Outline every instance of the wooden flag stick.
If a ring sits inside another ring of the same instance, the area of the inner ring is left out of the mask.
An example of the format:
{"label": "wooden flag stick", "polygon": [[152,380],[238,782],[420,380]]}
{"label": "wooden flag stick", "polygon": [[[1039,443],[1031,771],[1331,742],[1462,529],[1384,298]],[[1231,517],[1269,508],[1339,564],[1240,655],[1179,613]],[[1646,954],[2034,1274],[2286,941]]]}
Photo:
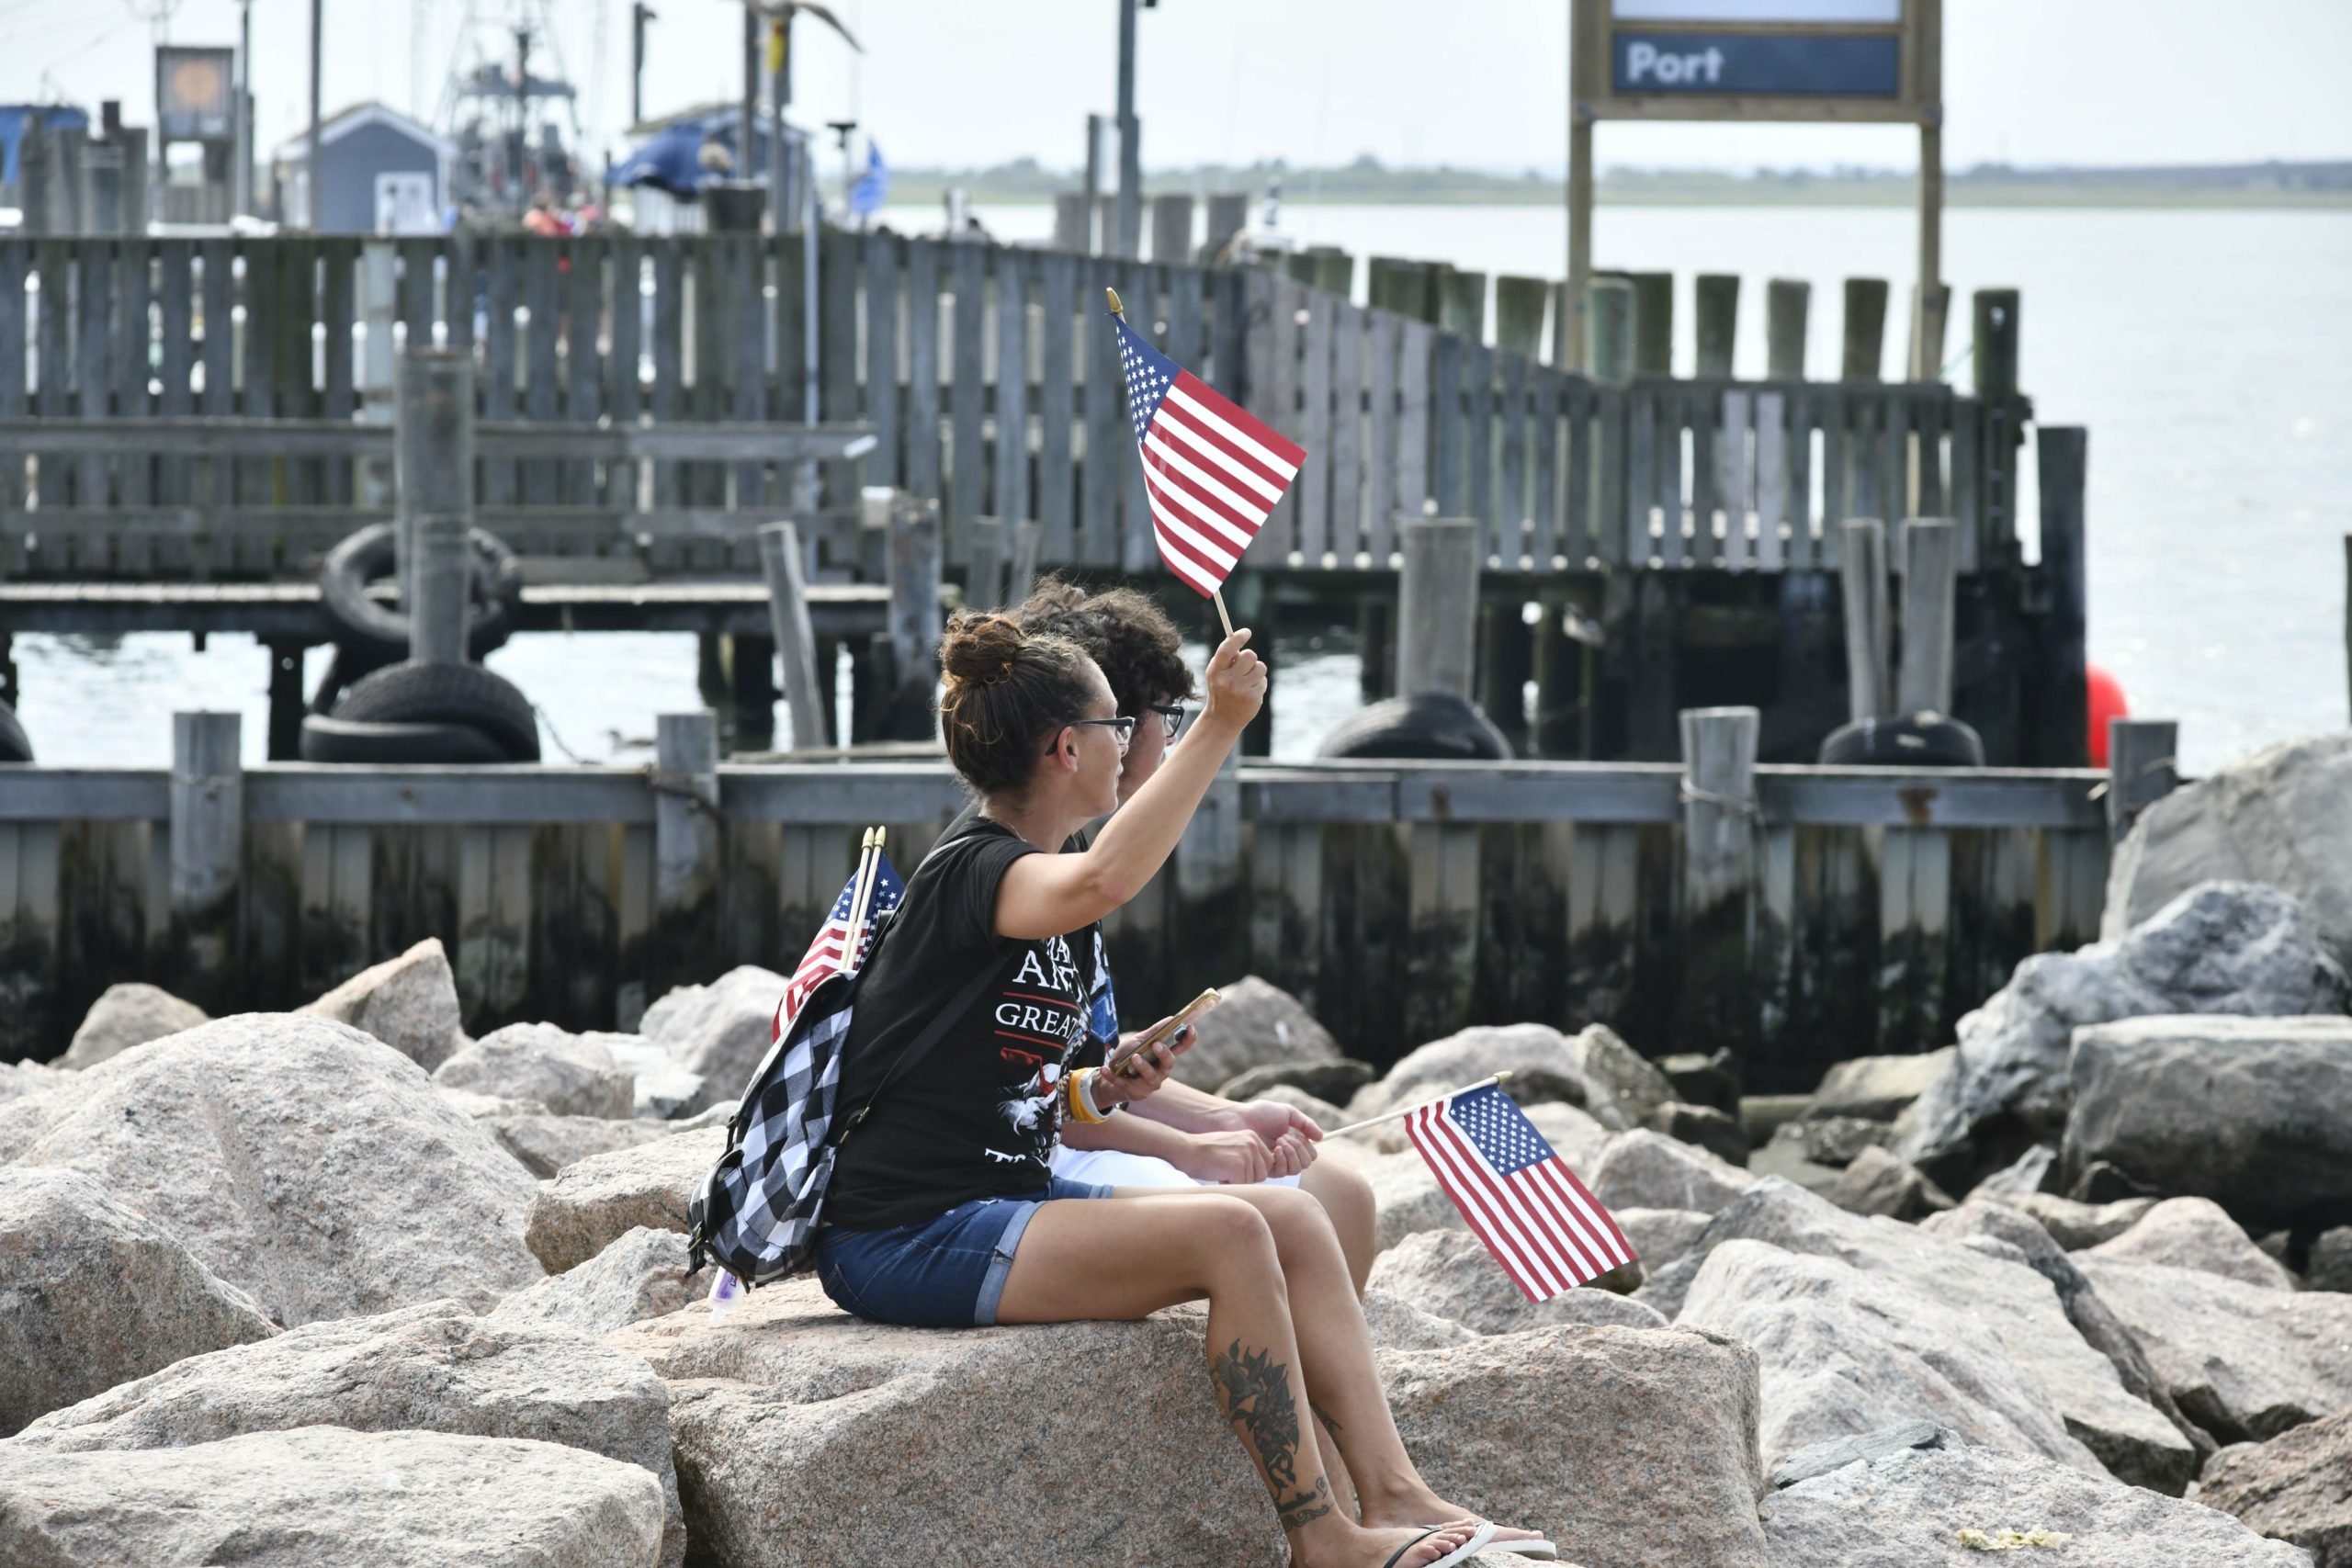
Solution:
{"label": "wooden flag stick", "polygon": [[[1225,637],[1229,638],[1233,634],[1234,629],[1229,614],[1223,600],[1220,587],[1212,591],[1212,596]],[[1104,290],[1110,312],[1118,319],[1125,321],[1124,307],[1114,288],[1106,287]]]}
{"label": "wooden flag stick", "polygon": [[1498,1086],[1506,1082],[1511,1075],[1506,1070],[1449,1092],[1409,1106],[1339,1128],[1327,1130],[1324,1135],[1328,1137],[1354,1132],[1405,1117],[1429,1105],[1491,1085]]}

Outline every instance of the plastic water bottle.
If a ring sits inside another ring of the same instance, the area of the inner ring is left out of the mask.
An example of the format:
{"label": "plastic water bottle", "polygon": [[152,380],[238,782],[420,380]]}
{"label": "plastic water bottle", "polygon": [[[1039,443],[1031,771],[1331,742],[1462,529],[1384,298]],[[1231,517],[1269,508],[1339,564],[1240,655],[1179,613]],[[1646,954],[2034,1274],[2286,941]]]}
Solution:
{"label": "plastic water bottle", "polygon": [[728,1311],[744,1293],[742,1285],[731,1272],[723,1269],[717,1270],[709,1296],[711,1306],[711,1320],[714,1325],[723,1322]]}

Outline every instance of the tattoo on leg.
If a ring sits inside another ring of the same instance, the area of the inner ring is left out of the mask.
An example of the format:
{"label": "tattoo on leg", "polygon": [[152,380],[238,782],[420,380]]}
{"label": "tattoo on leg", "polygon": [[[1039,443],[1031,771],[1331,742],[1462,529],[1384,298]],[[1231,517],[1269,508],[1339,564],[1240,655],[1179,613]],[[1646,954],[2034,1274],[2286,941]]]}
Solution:
{"label": "tattoo on leg", "polygon": [[1295,1497],[1276,1499],[1279,1524],[1285,1530],[1295,1530],[1305,1524],[1332,1512],[1333,1506],[1327,1480],[1319,1475],[1311,1489]]}
{"label": "tattoo on leg", "polygon": [[1300,1426],[1289,1384],[1287,1364],[1273,1361],[1270,1351],[1246,1351],[1238,1338],[1212,1360],[1211,1372],[1228,1422],[1242,1430],[1279,1499],[1283,1490],[1297,1488],[1296,1458],[1301,1438]]}
{"label": "tattoo on leg", "polygon": [[1310,1402],[1309,1408],[1313,1414],[1336,1438],[1342,1430],[1341,1425],[1326,1411],[1319,1406],[1315,1405]]}

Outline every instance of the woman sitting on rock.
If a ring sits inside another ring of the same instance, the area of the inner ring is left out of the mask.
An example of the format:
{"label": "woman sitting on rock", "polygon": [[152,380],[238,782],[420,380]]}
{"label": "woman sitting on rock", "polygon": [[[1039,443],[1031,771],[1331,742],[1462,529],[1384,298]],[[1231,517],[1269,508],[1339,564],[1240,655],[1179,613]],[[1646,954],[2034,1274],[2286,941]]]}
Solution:
{"label": "woman sitting on rock", "polygon": [[[1238,1102],[1172,1081],[1123,1114],[1096,1124],[1066,1122],[1053,1172],[1065,1179],[1115,1186],[1184,1187],[1271,1181],[1300,1187],[1321,1202],[1337,1234],[1360,1296],[1375,1256],[1375,1205],[1368,1181],[1347,1165],[1316,1159],[1323,1131],[1306,1113],[1274,1099]],[[1178,738],[1195,683],[1181,654],[1181,635],[1158,602],[1128,587],[1095,592],[1049,576],[1014,612],[1024,632],[1066,637],[1092,660],[1109,683],[1117,714],[1137,720],[1122,763],[1116,795],[1122,806],[1152,778]],[[1093,1028],[1100,1040],[1116,1035],[1116,1013],[1106,954],[1096,953]],[[1066,848],[1088,846],[1082,831]],[[1332,1477],[1344,1500],[1346,1488],[1338,1473]]]}
{"label": "woman sitting on rock", "polygon": [[[837,1304],[874,1321],[939,1327],[1143,1317],[1170,1304],[1208,1299],[1207,1359],[1217,1398],[1261,1474],[1299,1568],[1448,1568],[1489,1545],[1552,1555],[1539,1538],[1472,1519],[1431,1492],[1412,1465],[1387,1408],[1347,1261],[1322,1206],[1299,1190],[1265,1185],[1146,1190],[1055,1180],[1049,1168],[1063,1117],[1097,1119],[1159,1088],[1170,1059],[1160,1046],[1135,1078],[1063,1067],[1085,1042],[1095,924],[1157,874],[1266,690],[1266,675],[1243,630],[1226,639],[1209,664],[1206,704],[1194,733],[1080,852],[1064,848],[1080,828],[1113,811],[1132,717],[1123,718],[1102,671],[1069,640],[1027,634],[1010,617],[964,612],[952,620],[943,644],[942,723],[948,756],[981,805],[964,830],[945,835],[910,877],[894,926],[863,978],[841,1087],[844,1103],[858,1104],[887,1082],[837,1155],[817,1257],[820,1282]],[[983,973],[990,976],[978,1001],[911,1073],[889,1079],[894,1056],[932,1023],[938,1007]],[[1321,1412],[1352,1473],[1362,1522],[1336,1507],[1309,1409]]]}

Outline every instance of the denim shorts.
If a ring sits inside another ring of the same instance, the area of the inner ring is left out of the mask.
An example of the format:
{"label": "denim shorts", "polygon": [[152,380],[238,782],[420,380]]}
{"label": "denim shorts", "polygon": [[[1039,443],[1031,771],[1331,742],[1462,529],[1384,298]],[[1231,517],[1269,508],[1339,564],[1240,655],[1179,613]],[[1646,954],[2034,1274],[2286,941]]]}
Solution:
{"label": "denim shorts", "polygon": [[817,1245],[817,1273],[828,1296],[846,1311],[867,1320],[917,1327],[991,1326],[1019,1240],[1040,1204],[1052,1200],[1109,1198],[1112,1187],[1054,1178],[1036,1198],[984,1198],[962,1203],[932,1219],[873,1232],[826,1227]]}

